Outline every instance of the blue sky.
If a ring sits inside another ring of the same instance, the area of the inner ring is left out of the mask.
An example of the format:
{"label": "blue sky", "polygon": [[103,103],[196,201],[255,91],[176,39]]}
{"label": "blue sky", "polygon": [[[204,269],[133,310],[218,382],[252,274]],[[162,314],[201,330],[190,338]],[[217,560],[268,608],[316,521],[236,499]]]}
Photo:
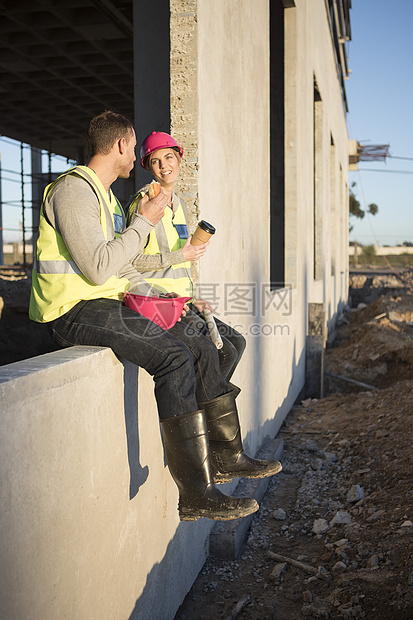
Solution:
{"label": "blue sky", "polygon": [[[348,123],[349,137],[363,144],[389,144],[391,156],[411,158],[412,161],[388,158],[385,162],[359,162],[360,172],[350,173],[350,185],[354,180],[357,185],[355,189],[356,195],[362,206],[376,202],[380,211],[376,216],[359,220],[352,218],[354,228],[349,238],[364,244],[375,244],[377,239],[380,245],[392,245],[406,241],[413,241],[413,92],[413,38],[412,34],[413,14],[413,1],[401,0],[394,2],[387,0],[353,0],[350,13],[352,33],[352,39],[348,45],[350,76],[346,83],[346,88],[349,105]],[[403,174],[390,171],[408,171],[412,174]],[[377,173],[366,170],[376,169]]]}
{"label": "blue sky", "polygon": [[[349,106],[348,123],[349,137],[363,144],[390,144],[390,154],[396,157],[413,158],[413,79],[413,38],[412,34],[413,14],[413,0],[399,0],[395,3],[388,0],[352,0],[351,18],[352,40],[346,45],[351,73],[345,84]],[[373,217],[365,217],[362,221],[352,218],[354,228],[349,238],[364,244],[392,245],[413,240],[413,161],[388,158],[386,162],[360,162],[359,172],[350,173],[349,184],[356,182],[355,192],[363,207],[374,202],[379,206],[379,213]],[[20,171],[20,144],[0,139],[0,148],[2,168]],[[5,240],[20,238],[18,228],[21,221],[21,208],[4,205],[3,210],[3,227],[17,230],[4,231]],[[3,172],[3,201],[12,201],[20,198],[20,179],[18,175]],[[63,170],[68,167],[63,157],[53,160],[53,171]],[[24,151],[24,172],[30,173],[30,155],[27,147]],[[30,201],[30,184],[25,185],[25,200]],[[26,221],[29,225],[32,217],[27,209]],[[412,174],[392,173],[401,170]],[[44,171],[48,168],[45,160]]]}

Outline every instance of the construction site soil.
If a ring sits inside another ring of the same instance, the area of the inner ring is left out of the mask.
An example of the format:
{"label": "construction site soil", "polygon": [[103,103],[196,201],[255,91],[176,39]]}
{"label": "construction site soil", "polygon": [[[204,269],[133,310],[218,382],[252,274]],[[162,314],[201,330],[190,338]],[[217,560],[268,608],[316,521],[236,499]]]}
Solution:
{"label": "construction site soil", "polygon": [[[326,350],[324,398],[300,400],[287,416],[279,436],[284,439],[283,471],[272,478],[259,510],[254,517],[240,557],[231,561],[209,557],[174,620],[201,620],[222,618],[226,620],[295,620],[301,618],[364,618],[378,620],[400,620],[413,618],[413,301],[410,272],[403,281],[391,275],[367,275],[351,276],[350,305],[336,321],[334,344]],[[45,330],[34,331],[27,317],[28,281],[13,277],[0,277],[0,309],[4,305],[0,326],[1,360],[3,364],[51,350],[53,346]]]}
{"label": "construction site soil", "polygon": [[239,558],[230,561],[209,557],[174,620],[201,620],[222,618],[226,620],[295,620],[301,618],[400,620],[413,618],[413,296],[408,282],[387,276],[377,278],[354,275],[351,279],[351,297],[358,307],[348,309],[337,319],[335,344],[326,351],[325,398],[307,399],[297,404],[285,419],[280,435],[284,440],[283,471],[271,479],[258,513],[254,516],[249,533]]}

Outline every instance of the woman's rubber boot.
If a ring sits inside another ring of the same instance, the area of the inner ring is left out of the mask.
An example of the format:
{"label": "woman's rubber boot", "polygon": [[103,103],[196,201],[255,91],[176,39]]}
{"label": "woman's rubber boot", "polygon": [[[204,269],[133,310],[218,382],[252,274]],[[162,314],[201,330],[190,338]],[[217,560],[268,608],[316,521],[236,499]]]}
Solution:
{"label": "woman's rubber boot", "polygon": [[236,396],[233,391],[209,401],[198,404],[205,410],[214,480],[216,482],[228,482],[234,477],[257,478],[269,477],[280,472],[282,468],[281,463],[276,460],[260,460],[252,458],[245,453],[243,449],[239,419],[235,400]]}
{"label": "woman's rubber boot", "polygon": [[179,513],[181,521],[193,521],[203,517],[216,520],[229,520],[244,517],[258,510],[259,506],[255,499],[247,498],[238,498],[229,496],[221,492],[216,486],[213,481],[206,423],[204,412],[200,410],[194,412],[177,416],[161,421],[161,428],[166,459],[172,476],[179,489]]}
{"label": "woman's rubber boot", "polygon": [[234,397],[237,398],[237,397],[241,391],[241,388],[240,388],[234,384],[230,382],[228,382],[229,387],[230,387],[234,394]]}

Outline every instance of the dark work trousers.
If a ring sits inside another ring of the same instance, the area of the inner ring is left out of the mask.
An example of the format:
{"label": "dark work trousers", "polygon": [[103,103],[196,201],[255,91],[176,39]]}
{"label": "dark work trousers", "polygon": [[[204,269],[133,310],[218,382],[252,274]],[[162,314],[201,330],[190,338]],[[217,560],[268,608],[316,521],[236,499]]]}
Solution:
{"label": "dark work trousers", "polygon": [[[222,339],[223,344],[222,348],[218,350],[220,368],[225,380],[229,382],[241,358],[246,346],[246,340],[239,332],[216,317],[214,317],[217,327]],[[203,335],[209,337],[209,332],[205,320],[193,304],[189,304],[190,309],[186,316],[181,320]]]}
{"label": "dark work trousers", "polygon": [[50,330],[54,341],[61,346],[84,345],[110,347],[116,355],[144,368],[154,379],[159,418],[164,419],[198,410],[198,402],[212,399],[231,391],[219,368],[218,351],[210,339],[190,328],[182,321],[166,331],[119,301],[108,299],[97,299],[80,302],[65,314],[49,324]]}

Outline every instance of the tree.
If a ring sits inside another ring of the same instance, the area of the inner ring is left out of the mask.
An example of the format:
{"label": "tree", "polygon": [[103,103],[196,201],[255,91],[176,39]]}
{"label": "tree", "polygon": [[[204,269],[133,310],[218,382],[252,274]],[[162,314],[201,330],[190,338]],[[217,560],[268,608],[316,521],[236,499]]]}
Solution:
{"label": "tree", "polygon": [[[349,191],[349,210],[350,216],[356,217],[360,219],[364,218],[366,211],[362,209],[360,203],[357,199],[355,192],[356,184],[357,183],[353,182]],[[374,203],[370,203],[367,208],[367,212],[372,215],[376,215],[379,210],[378,206]],[[350,222],[349,227],[349,231],[350,233],[354,227]]]}

